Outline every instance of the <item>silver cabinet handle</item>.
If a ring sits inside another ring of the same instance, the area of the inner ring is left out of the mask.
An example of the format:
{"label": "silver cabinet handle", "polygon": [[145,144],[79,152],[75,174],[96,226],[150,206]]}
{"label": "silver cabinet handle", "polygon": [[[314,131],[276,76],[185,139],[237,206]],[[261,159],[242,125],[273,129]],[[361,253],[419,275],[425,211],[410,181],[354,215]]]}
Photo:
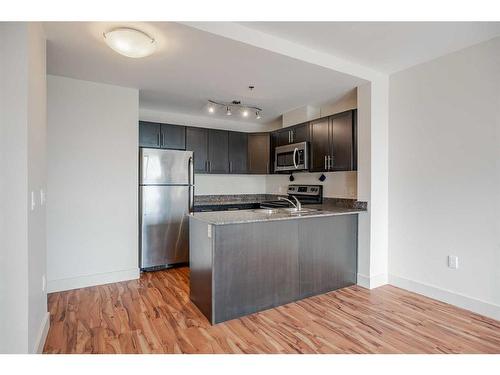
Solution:
{"label": "silver cabinet handle", "polygon": [[229,161],[229,171],[231,174],[232,170],[232,163],[233,162]]}
{"label": "silver cabinet handle", "polygon": [[157,136],[157,142],[158,146],[161,146],[160,135],[160,133],[158,133]]}
{"label": "silver cabinet handle", "polygon": [[162,131],[161,135],[162,133],[162,141],[161,145],[164,146],[165,146],[165,135]]}
{"label": "silver cabinet handle", "polygon": [[324,169],[327,170],[327,155],[325,155],[324,158]]}

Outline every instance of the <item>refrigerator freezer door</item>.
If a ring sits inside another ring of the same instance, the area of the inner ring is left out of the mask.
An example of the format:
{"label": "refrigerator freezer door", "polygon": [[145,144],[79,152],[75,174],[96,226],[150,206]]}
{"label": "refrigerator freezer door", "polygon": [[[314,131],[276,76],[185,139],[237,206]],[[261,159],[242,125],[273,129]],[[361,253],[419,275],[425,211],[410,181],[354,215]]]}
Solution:
{"label": "refrigerator freezer door", "polygon": [[188,213],[190,186],[140,186],[141,213],[141,246],[140,269],[189,262],[189,250]]}
{"label": "refrigerator freezer door", "polygon": [[164,150],[160,149],[140,148],[140,185],[160,185],[164,184],[177,185],[185,185],[194,183],[190,177],[190,160],[193,156],[192,151]]}

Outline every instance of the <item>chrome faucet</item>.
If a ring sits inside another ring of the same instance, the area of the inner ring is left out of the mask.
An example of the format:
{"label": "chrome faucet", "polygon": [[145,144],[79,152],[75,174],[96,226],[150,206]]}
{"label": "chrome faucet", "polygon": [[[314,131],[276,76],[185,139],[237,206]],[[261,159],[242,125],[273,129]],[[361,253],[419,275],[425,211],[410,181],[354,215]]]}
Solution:
{"label": "chrome faucet", "polygon": [[293,195],[289,195],[296,200],[296,205],[294,202],[287,198],[279,196],[278,199],[279,200],[283,200],[287,201],[293,205],[296,209],[297,211],[301,211],[302,209],[302,207],[300,201]]}

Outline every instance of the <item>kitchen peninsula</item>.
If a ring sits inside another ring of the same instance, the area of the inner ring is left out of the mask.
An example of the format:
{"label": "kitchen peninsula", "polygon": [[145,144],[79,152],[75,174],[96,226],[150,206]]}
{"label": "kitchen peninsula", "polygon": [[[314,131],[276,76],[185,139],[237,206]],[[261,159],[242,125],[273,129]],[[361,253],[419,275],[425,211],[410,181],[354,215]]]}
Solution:
{"label": "kitchen peninsula", "polygon": [[297,213],[292,209],[261,209],[230,211],[198,212],[190,215],[190,298],[213,325],[218,323],[318,294],[324,293],[356,283],[357,263],[357,231],[358,213],[363,212],[365,208],[346,208],[325,204],[311,205]]}

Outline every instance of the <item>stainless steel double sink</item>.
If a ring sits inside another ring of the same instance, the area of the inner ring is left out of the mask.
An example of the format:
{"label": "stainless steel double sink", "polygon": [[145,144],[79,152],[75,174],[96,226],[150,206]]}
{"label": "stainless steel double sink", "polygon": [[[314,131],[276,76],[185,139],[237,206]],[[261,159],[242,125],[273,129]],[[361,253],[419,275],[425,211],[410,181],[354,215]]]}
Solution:
{"label": "stainless steel double sink", "polygon": [[300,216],[316,214],[322,211],[319,209],[307,208],[303,208],[299,211],[298,209],[293,207],[294,208],[266,208],[256,209],[252,211],[259,213],[264,213],[270,215],[275,214],[279,214],[283,213],[287,214],[291,216]]}

